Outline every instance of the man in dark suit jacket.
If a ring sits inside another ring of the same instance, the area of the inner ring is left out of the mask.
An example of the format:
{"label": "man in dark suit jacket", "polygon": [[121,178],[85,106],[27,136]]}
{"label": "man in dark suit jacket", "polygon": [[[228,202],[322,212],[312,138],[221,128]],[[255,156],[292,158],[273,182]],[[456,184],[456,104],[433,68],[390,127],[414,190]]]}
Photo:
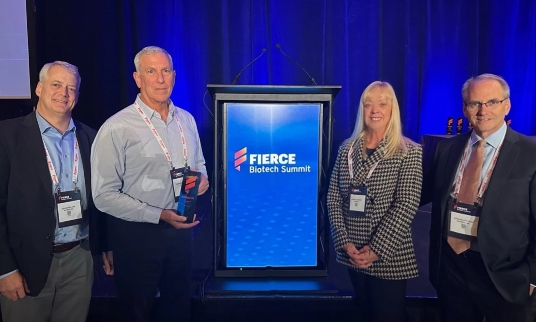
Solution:
{"label": "man in dark suit jacket", "polygon": [[[91,197],[90,172],[90,150],[96,131],[79,122],[71,120],[71,113],[77,101],[80,78],[76,66],[63,62],[54,62],[45,65],[40,73],[40,79],[35,92],[39,98],[36,111],[24,117],[0,122],[0,299],[3,321],[85,321],[89,305],[93,275],[93,262],[90,249],[97,253],[104,249],[104,239],[99,240],[97,231],[102,231],[104,217],[95,208]],[[91,241],[87,240],[90,231]]]}
{"label": "man in dark suit jacket", "polygon": [[[487,321],[533,321],[530,306],[536,275],[536,144],[529,138],[507,127],[503,119],[510,109],[509,87],[501,77],[489,73],[467,80],[462,90],[464,113],[474,127],[473,131],[441,142],[437,149],[434,165],[429,173],[425,174],[421,203],[433,201],[430,236],[430,279],[437,291],[442,309],[443,321],[481,321],[484,315]],[[479,179],[476,201],[467,208],[475,207],[475,213],[468,214],[460,205],[457,194],[464,176],[471,176],[462,170],[468,166],[470,155],[478,149],[471,145],[480,139],[484,139],[484,152]],[[451,239],[467,240],[468,249],[458,252]]]}

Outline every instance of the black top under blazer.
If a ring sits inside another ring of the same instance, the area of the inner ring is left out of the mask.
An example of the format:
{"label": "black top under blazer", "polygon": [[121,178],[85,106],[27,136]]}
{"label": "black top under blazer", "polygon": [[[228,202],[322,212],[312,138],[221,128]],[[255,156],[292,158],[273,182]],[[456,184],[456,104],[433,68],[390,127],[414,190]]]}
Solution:
{"label": "black top under blazer", "polygon": [[[363,155],[364,138],[343,143],[339,149],[337,159],[331,177],[327,200],[331,230],[338,262],[357,271],[383,279],[398,280],[416,277],[418,273],[411,233],[411,224],[419,204],[422,180],[422,148],[412,143],[405,143],[408,149],[407,154],[399,150],[390,158],[384,158],[386,149],[386,139],[382,140],[376,150],[368,157]],[[364,217],[348,216],[349,202],[348,190],[351,183],[358,184],[364,183],[368,187]],[[351,242],[359,249],[368,244],[379,259],[366,269],[352,265],[343,247]],[[348,152],[353,143],[354,147],[352,155],[354,174],[354,183],[350,179],[348,161]],[[371,167],[380,161],[369,179],[359,180],[366,177]]]}

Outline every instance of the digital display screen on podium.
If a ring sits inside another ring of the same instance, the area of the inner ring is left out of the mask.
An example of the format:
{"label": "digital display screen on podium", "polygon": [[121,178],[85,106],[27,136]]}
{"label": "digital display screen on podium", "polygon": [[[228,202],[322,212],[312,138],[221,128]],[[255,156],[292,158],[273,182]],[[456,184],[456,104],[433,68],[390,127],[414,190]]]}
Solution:
{"label": "digital display screen on podium", "polygon": [[318,263],[318,200],[320,176],[322,120],[323,107],[321,103],[223,103],[224,188],[224,259],[226,267],[240,269],[302,267],[316,267]]}
{"label": "digital display screen on podium", "polygon": [[214,251],[213,256],[214,278],[244,278],[281,277],[285,278],[324,277],[328,275],[329,252],[329,223],[325,201],[327,192],[331,162],[332,118],[333,101],[341,86],[240,85],[208,84],[207,89],[214,101],[214,165],[211,183],[212,197]]}

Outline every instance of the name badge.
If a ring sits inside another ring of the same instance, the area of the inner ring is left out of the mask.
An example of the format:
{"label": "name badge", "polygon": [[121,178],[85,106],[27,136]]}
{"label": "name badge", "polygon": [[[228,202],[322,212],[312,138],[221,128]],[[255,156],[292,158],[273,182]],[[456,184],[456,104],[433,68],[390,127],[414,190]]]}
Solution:
{"label": "name badge", "polygon": [[450,236],[466,240],[476,240],[479,220],[479,207],[475,205],[460,203],[455,200],[449,203],[448,230],[447,234]]}
{"label": "name badge", "polygon": [[182,183],[184,178],[185,168],[181,168],[177,169],[174,169],[170,170],[170,174],[172,182],[172,186],[174,194],[174,198],[175,202],[178,202],[181,191]]}
{"label": "name badge", "polygon": [[59,192],[55,194],[56,206],[57,207],[58,225],[60,228],[74,225],[82,223],[82,216],[81,195],[80,190],[73,191]]}
{"label": "name badge", "polygon": [[365,217],[366,198],[367,194],[367,187],[363,185],[357,186],[351,185],[349,188],[349,216],[361,217]]}

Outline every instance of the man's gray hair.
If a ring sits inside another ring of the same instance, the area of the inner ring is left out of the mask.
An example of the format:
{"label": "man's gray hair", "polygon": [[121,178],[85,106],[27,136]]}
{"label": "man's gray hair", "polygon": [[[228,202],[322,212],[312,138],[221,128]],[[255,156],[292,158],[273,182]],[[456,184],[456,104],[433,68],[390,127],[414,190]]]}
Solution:
{"label": "man's gray hair", "polygon": [[137,72],[139,73],[140,64],[140,60],[142,56],[148,54],[152,54],[163,53],[167,55],[170,61],[172,71],[173,69],[173,61],[171,56],[165,49],[155,46],[149,46],[144,48],[139,52],[137,53],[134,59],[134,64]]}
{"label": "man's gray hair", "polygon": [[54,66],[60,66],[66,69],[67,71],[75,76],[77,80],[77,90],[79,89],[81,81],[81,77],[76,66],[66,62],[62,61],[56,61],[45,64],[40,71],[39,76],[39,81],[42,82],[46,81],[48,78],[50,69]]}
{"label": "man's gray hair", "polygon": [[466,103],[469,87],[475,82],[481,80],[494,80],[498,82],[501,86],[503,90],[504,97],[502,98],[509,98],[510,96],[510,89],[508,83],[501,77],[497,75],[488,73],[487,73],[474,77],[473,77],[467,80],[464,84],[462,88],[462,98],[464,103]]}

